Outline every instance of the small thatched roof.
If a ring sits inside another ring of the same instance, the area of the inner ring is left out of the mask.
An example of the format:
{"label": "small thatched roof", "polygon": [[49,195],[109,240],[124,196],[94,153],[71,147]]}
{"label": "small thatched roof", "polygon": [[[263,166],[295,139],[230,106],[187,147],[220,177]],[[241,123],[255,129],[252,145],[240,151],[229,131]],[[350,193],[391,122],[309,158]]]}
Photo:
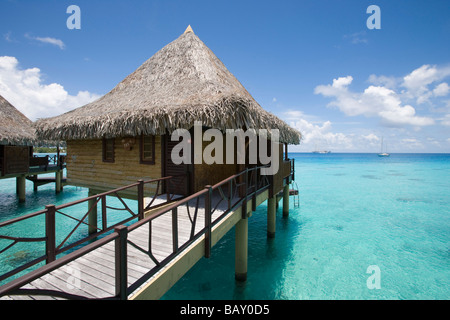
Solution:
{"label": "small thatched roof", "polygon": [[189,28],[179,38],[164,47],[120,83],[111,91],[99,99],[82,107],[53,118],[39,120],[36,124],[38,137],[42,139],[58,139],[63,140],[126,136],[136,136],[142,134],[165,134],[179,128],[190,129],[196,121],[202,121],[204,126],[221,129],[280,129],[280,142],[294,144],[299,144],[301,136],[299,132],[289,127],[286,123],[263,109],[206,45]]}
{"label": "small thatched roof", "polygon": [[32,121],[25,116],[10,103],[0,95],[0,145],[7,145],[9,144],[14,145],[32,145],[35,139],[35,130],[33,127]]}

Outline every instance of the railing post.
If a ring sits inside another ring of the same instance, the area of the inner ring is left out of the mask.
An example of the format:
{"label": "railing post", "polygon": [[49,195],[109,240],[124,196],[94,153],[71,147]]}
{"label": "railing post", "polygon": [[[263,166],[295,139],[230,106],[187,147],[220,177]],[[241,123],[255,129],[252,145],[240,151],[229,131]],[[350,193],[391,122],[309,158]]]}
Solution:
{"label": "railing post", "polygon": [[176,207],[172,209],[172,239],[173,249],[173,253],[176,253],[178,250],[178,212],[177,207]]}
{"label": "railing post", "polygon": [[138,220],[142,220],[144,217],[144,180],[138,180]]}
{"label": "railing post", "polygon": [[231,208],[232,198],[232,179],[230,179],[228,183],[229,194],[228,203],[228,210],[232,209]]}
{"label": "railing post", "polygon": [[205,194],[205,226],[206,230],[205,235],[205,258],[209,258],[211,254],[211,213],[212,203],[211,205],[212,197],[212,185],[208,185],[204,187],[208,189],[208,190]]}
{"label": "railing post", "polygon": [[114,230],[119,236],[115,241],[115,286],[116,296],[122,300],[127,300],[127,241],[128,231],[127,226],[121,225],[114,228]]}
{"label": "railing post", "polygon": [[101,211],[102,217],[102,230],[106,230],[107,228],[107,210],[106,201],[106,197],[104,194],[101,198],[101,203],[102,213]]}
{"label": "railing post", "polygon": [[55,223],[55,219],[56,209],[55,205],[48,205],[44,207],[47,209],[45,216],[46,240],[46,258],[47,256],[46,262],[47,264],[51,262],[56,260],[56,246]]}
{"label": "railing post", "polygon": [[291,159],[291,180],[295,180],[295,159],[293,159],[295,158]]}
{"label": "railing post", "polygon": [[[97,199],[95,196],[94,198],[90,198],[88,201],[88,233],[89,235],[94,234],[99,231],[98,230],[98,220],[97,222],[98,216]],[[92,197],[92,193],[90,192],[87,194],[91,197]]]}
{"label": "railing post", "polygon": [[247,217],[247,204],[248,186],[248,168],[246,168],[245,171],[244,192],[243,197],[244,198],[242,206],[242,219],[246,219]]}

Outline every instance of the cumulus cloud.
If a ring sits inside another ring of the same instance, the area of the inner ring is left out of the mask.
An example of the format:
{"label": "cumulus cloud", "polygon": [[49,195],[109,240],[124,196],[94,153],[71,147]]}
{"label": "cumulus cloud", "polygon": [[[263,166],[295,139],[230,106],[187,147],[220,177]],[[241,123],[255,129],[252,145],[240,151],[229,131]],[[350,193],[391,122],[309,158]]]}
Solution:
{"label": "cumulus cloud", "polygon": [[381,139],[379,137],[372,133],[366,135],[362,135],[362,139],[363,138],[369,142],[374,143],[372,142],[377,142]]}
{"label": "cumulus cloud", "polygon": [[[435,121],[431,118],[416,115],[416,109],[408,104],[403,103],[401,97],[396,91],[385,86],[377,85],[371,85],[362,92],[352,92],[349,87],[353,80],[353,76],[347,76],[334,79],[331,85],[320,85],[316,87],[314,92],[333,99],[327,106],[337,107],[341,111],[349,116],[357,116],[362,115],[368,117],[378,117],[385,126],[401,126],[405,125],[422,126],[432,125]],[[386,82],[390,78],[383,78],[371,76],[373,81]],[[392,80],[390,85],[394,86]]]}
{"label": "cumulus cloud", "polygon": [[337,150],[350,150],[354,148],[351,136],[341,133],[332,132],[332,123],[329,121],[315,121],[307,120],[309,117],[302,112],[297,110],[289,110],[282,113],[281,117],[294,128],[298,129],[302,134],[302,139],[301,146],[305,149],[309,148],[311,150],[316,147]]}
{"label": "cumulus cloud", "polygon": [[[438,152],[444,143],[450,142],[450,138],[426,136],[422,133],[420,135],[403,128],[385,128],[355,127],[344,132],[337,131],[333,126],[338,126],[342,122],[334,123],[332,121],[319,119],[315,116],[305,114],[301,111],[297,110],[287,110],[278,115],[291,126],[302,132],[303,138],[300,146],[293,147],[294,151],[306,152],[310,152],[316,149],[325,149],[334,152],[364,152],[375,153],[379,152],[382,138],[384,136],[384,143],[389,145],[389,152],[408,152],[417,151]],[[438,120],[444,124],[450,126],[450,114]]]}
{"label": "cumulus cloud", "polygon": [[43,83],[43,76],[39,68],[20,69],[18,60],[14,57],[0,56],[0,94],[29,118],[33,121],[39,118],[55,116],[71,110],[90,102],[100,97],[99,95],[85,91],[78,92],[77,95],[70,95],[61,84],[54,83],[48,84]]}
{"label": "cumulus cloud", "polygon": [[431,85],[441,81],[450,75],[450,67],[444,67],[438,68],[437,66],[423,65],[404,77],[401,86],[407,89],[402,92],[406,98],[415,99],[417,104],[422,104],[426,102],[430,102],[430,99],[434,97],[444,96],[449,93],[449,89],[448,84],[444,82],[436,85],[434,90],[429,89]]}
{"label": "cumulus cloud", "polygon": [[433,91],[433,93],[434,95],[439,97],[440,96],[447,96],[450,91],[450,87],[446,82],[440,83],[442,84],[437,85]]}

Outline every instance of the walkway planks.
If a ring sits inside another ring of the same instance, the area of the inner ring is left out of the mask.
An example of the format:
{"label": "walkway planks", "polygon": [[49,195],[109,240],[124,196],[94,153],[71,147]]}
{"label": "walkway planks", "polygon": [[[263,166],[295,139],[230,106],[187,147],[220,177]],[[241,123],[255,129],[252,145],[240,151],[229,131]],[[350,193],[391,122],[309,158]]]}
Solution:
{"label": "walkway planks", "polygon": [[[22,288],[35,289],[48,289],[84,297],[90,299],[100,299],[115,296],[115,253],[114,240],[101,247],[31,282]],[[128,233],[128,240],[132,242],[145,250],[149,250],[149,241],[151,241],[152,254],[160,262],[171,254],[173,249],[172,240],[172,212],[170,211],[151,221],[151,231],[148,223]],[[128,285],[132,284],[157,265],[149,256],[128,243],[127,248],[128,262],[127,260]],[[178,208],[178,247],[189,241],[192,225],[187,208],[184,204]],[[29,300],[52,299],[62,299],[54,296],[28,295],[12,295],[0,297],[0,300]],[[195,232],[200,231],[204,226],[204,198],[200,198],[199,205],[195,226]],[[212,216],[212,222],[226,210],[227,202],[223,200]],[[189,202],[189,211],[192,219],[195,209],[195,201]]]}

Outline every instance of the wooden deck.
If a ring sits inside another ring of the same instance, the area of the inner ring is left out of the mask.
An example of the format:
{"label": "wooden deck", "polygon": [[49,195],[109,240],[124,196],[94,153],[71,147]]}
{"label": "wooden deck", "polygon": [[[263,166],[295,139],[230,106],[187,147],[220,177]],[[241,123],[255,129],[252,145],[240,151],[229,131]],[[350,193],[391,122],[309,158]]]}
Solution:
{"label": "wooden deck", "polygon": [[[47,289],[85,297],[89,299],[100,299],[115,296],[115,253],[114,240],[105,245],[35,280],[21,288],[36,289]],[[128,233],[128,240],[147,250],[150,238],[152,243],[152,253],[159,262],[173,253],[172,240],[172,213],[168,212],[152,221],[151,227],[151,238],[148,223]],[[156,265],[149,256],[128,243],[127,248],[128,260],[127,264],[128,276],[128,286],[134,283]],[[180,246],[189,239],[192,225],[188,215],[186,206],[178,207],[178,242]],[[31,295],[2,296],[0,300],[38,300],[63,299],[53,296]],[[196,221],[196,232],[204,227],[204,206],[200,205]],[[213,221],[224,212],[226,205],[224,201],[211,216]],[[193,215],[195,204],[193,200],[190,204],[190,214]],[[140,287],[133,291],[138,291]],[[199,202],[203,204],[204,200]]]}

